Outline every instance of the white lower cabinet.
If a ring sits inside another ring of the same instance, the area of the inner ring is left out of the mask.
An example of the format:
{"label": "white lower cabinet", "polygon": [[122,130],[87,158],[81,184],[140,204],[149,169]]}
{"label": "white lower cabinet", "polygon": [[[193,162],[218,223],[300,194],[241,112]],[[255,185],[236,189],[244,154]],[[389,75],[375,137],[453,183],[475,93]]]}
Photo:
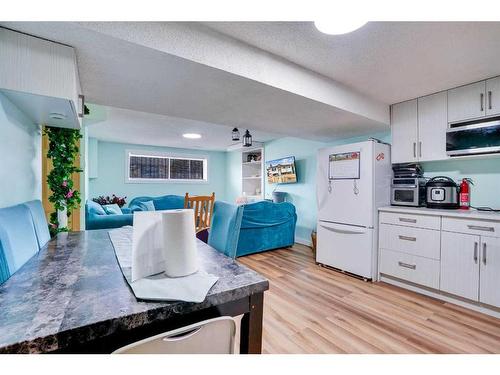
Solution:
{"label": "white lower cabinet", "polygon": [[477,301],[479,294],[479,255],[480,237],[475,235],[446,232],[441,232],[441,250],[440,283],[440,289],[445,292],[469,299]]}
{"label": "white lower cabinet", "polygon": [[[379,218],[379,274],[385,280],[396,279],[402,286],[407,282],[410,288],[415,285],[434,289],[437,296],[446,294],[447,298],[455,296],[471,305],[478,305],[488,311],[492,308],[500,309],[500,220],[487,220],[479,218],[464,218],[429,215],[423,220],[422,209],[413,215],[410,209],[406,212],[401,210],[393,212],[381,212]],[[404,221],[395,220],[402,217]]]}
{"label": "white lower cabinet", "polygon": [[436,289],[439,289],[439,261],[432,259],[412,255],[400,252],[383,249],[382,248],[380,256],[380,272],[421,285]]}
{"label": "white lower cabinet", "polygon": [[405,253],[421,257],[436,259],[440,259],[440,232],[435,230],[383,224],[380,224],[382,234],[379,239],[379,243],[381,248]]}
{"label": "white lower cabinet", "polygon": [[493,306],[500,307],[500,238],[496,238],[483,236],[481,238],[480,264],[479,297],[480,302]]}

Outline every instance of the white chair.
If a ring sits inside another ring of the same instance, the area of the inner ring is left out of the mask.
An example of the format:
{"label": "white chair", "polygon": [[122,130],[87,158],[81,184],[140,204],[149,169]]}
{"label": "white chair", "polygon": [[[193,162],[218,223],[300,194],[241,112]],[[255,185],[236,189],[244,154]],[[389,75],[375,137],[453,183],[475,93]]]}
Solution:
{"label": "white chair", "polygon": [[128,345],[117,350],[112,354],[233,354],[236,328],[235,320],[230,317],[220,317],[200,322],[168,332],[157,335]]}

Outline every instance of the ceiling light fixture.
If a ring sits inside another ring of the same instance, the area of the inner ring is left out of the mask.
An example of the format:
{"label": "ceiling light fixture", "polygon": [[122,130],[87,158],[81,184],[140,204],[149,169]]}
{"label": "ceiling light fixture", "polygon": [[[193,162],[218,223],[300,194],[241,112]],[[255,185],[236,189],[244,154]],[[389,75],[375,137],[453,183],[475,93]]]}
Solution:
{"label": "ceiling light fixture", "polygon": [[354,20],[347,17],[344,19],[325,19],[319,20],[314,22],[315,27],[321,32],[326,34],[333,35],[340,35],[349,33],[358,29],[365,25],[368,22],[359,20]]}
{"label": "ceiling light fixture", "polygon": [[248,129],[247,129],[243,137],[243,147],[251,147],[252,145],[252,137]]}
{"label": "ceiling light fixture", "polygon": [[184,139],[185,138],[192,139],[200,139],[201,137],[201,135],[197,133],[187,133],[183,134]]}
{"label": "ceiling light fixture", "polygon": [[239,141],[240,139],[240,134],[238,128],[234,127],[236,128],[233,128],[232,133],[232,141]]}

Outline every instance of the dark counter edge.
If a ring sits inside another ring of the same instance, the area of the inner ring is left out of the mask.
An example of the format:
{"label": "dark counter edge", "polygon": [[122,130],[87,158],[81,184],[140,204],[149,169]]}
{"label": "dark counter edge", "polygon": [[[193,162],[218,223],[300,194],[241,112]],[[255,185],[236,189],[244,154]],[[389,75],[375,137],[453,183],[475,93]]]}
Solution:
{"label": "dark counter edge", "polygon": [[[211,317],[227,315],[234,316],[244,313],[234,306],[245,305],[252,295],[262,293],[269,289],[269,281],[263,277],[262,281],[244,286],[239,290],[233,290],[209,296],[203,303],[189,303],[184,305],[180,311],[176,311],[175,306],[168,305],[135,314],[127,315],[112,319],[101,321],[91,325],[82,326],[75,329],[59,332],[54,335],[45,336],[1,347],[0,354],[30,354],[53,353],[64,353],[67,348],[81,347],[83,352],[87,352],[85,344],[90,344],[114,335],[127,335],[128,332],[139,331],[150,326],[164,325],[164,332],[181,326],[176,322],[182,322],[186,325]],[[131,334],[132,338],[138,334]],[[140,334],[136,339],[141,339]]]}

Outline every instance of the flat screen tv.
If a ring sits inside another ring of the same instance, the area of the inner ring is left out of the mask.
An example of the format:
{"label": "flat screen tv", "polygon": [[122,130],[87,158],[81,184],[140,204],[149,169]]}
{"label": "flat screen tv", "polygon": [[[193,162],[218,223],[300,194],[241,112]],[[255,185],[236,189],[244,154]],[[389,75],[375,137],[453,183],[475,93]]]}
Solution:
{"label": "flat screen tv", "polygon": [[283,158],[269,161],[266,161],[266,171],[268,183],[270,184],[279,183],[277,184],[296,183],[297,179],[295,163],[295,157],[293,156]]}

